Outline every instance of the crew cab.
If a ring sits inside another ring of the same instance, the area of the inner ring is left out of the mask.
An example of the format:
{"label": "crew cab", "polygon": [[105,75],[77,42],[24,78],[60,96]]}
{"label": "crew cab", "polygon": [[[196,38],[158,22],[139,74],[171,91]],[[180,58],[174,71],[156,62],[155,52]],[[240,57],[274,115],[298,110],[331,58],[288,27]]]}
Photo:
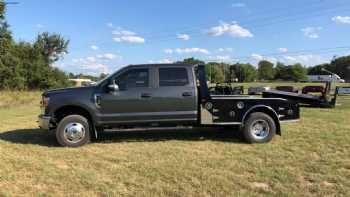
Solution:
{"label": "crew cab", "polygon": [[279,98],[267,98],[247,96],[241,96],[211,95],[208,90],[204,66],[200,65],[169,64],[151,65],[131,65],[123,68],[99,82],[95,86],[63,89],[47,91],[42,94],[42,113],[39,117],[39,127],[43,129],[53,131],[58,142],[61,146],[76,147],[89,143],[92,137],[98,138],[100,131],[134,127],[138,128],[149,127],[177,127],[181,126],[202,127],[229,127],[234,131],[234,126],[239,127],[246,141],[250,143],[263,143],[268,142],[277,134],[281,134],[280,123],[299,120],[299,107],[297,103]]}

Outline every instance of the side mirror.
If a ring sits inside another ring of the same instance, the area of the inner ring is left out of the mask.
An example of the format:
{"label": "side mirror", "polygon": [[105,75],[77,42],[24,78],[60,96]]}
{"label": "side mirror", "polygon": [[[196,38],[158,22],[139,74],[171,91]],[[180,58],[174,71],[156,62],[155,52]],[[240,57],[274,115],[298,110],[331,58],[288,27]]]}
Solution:
{"label": "side mirror", "polygon": [[119,86],[117,84],[113,83],[112,83],[108,85],[108,89],[112,92],[120,91],[119,90]]}

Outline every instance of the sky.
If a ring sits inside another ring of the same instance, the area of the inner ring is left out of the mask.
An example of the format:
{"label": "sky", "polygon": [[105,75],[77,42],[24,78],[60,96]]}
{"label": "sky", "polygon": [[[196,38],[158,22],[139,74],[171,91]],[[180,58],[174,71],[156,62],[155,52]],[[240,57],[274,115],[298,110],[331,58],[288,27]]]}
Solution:
{"label": "sky", "polygon": [[166,0],[99,0],[17,0],[18,5],[8,5],[7,18],[16,41],[33,41],[38,33],[45,31],[59,33],[70,40],[69,51],[62,59],[54,65],[68,72],[96,75],[103,73],[110,73],[129,64],[169,63],[191,57],[198,58],[207,61],[215,61],[231,63],[240,62],[248,62],[256,65],[258,61],[265,59],[274,62],[280,61],[289,64],[299,62],[307,66],[328,62],[335,56],[350,55],[350,0],[230,0],[178,0],[174,1]]}

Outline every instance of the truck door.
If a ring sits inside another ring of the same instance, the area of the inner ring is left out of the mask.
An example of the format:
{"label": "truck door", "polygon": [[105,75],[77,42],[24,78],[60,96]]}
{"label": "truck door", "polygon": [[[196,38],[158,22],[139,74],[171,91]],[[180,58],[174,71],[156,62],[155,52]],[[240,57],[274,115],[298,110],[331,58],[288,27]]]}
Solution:
{"label": "truck door", "polygon": [[156,82],[156,88],[153,93],[153,99],[152,103],[156,106],[155,111],[162,115],[162,119],[166,120],[182,122],[193,122],[197,120],[197,94],[193,68],[192,67],[171,65],[167,66],[161,65],[163,66],[157,66],[155,70]]}
{"label": "truck door", "polygon": [[140,67],[138,68],[131,68],[119,74],[113,79],[115,83],[119,86],[119,90],[114,92],[110,92],[107,90],[100,95],[100,115],[102,123],[128,123],[141,122],[149,120],[149,114],[153,112],[155,107],[152,102],[152,90],[155,88],[152,88],[152,69],[148,67]]}

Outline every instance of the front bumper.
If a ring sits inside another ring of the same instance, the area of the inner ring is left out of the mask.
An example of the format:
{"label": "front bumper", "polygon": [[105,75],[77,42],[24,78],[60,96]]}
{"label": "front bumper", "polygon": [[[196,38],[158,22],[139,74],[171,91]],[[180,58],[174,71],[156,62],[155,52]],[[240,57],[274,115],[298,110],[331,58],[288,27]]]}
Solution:
{"label": "front bumper", "polygon": [[51,126],[50,120],[51,122],[51,118],[50,116],[40,115],[39,114],[38,120],[39,128],[46,130],[49,130]]}

